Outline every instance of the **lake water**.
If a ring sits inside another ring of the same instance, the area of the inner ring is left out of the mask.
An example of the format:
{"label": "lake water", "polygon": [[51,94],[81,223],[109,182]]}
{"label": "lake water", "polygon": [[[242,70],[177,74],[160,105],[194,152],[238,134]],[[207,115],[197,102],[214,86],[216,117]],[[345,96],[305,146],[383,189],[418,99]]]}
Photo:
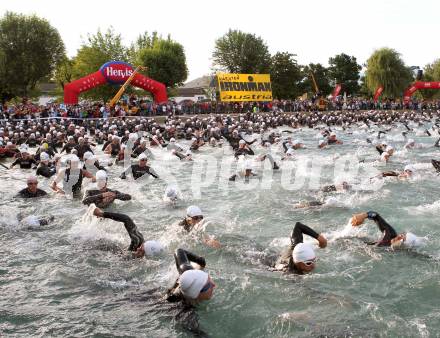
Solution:
{"label": "lake water", "polygon": [[[1,168],[0,229],[0,335],[6,337],[22,336],[171,337],[192,336],[163,313],[150,311],[148,302],[135,300],[151,288],[171,286],[177,276],[172,252],[180,246],[205,257],[208,271],[217,285],[213,299],[197,308],[202,329],[213,337],[440,337],[439,200],[439,177],[429,162],[431,158],[439,158],[439,148],[432,147],[436,138],[423,135],[423,129],[410,136],[422,147],[408,151],[403,150],[402,126],[381,137],[397,149],[388,165],[379,164],[377,151],[364,140],[377,134],[365,129],[336,130],[344,144],[317,150],[318,130],[306,129],[294,131],[294,137],[302,139],[308,149],[297,150],[294,161],[284,161],[280,170],[270,179],[271,170],[263,169],[260,162],[252,162],[257,176],[245,185],[241,179],[229,183],[227,168],[235,164],[228,145],[218,148],[204,147],[194,156],[195,162],[182,162],[162,149],[153,150],[155,157],[151,164],[158,174],[177,184],[183,199],[174,207],[161,200],[168,182],[150,178],[141,182],[119,180],[122,166],[111,166],[108,187],[132,194],[133,200],[126,202],[118,201],[110,208],[132,217],[145,238],[158,240],[166,246],[167,255],[152,259],[126,259],[120,255],[99,249],[95,243],[105,241],[128,247],[129,239],[122,225],[106,220],[97,220],[87,215],[87,209],[80,201],[53,194],[48,198],[30,201],[12,198],[25,185],[26,171],[17,169],[7,171]],[[316,249],[318,260],[316,271],[306,276],[288,275],[269,271],[263,257],[280,252],[289,242],[289,233],[297,220],[326,235],[329,241],[326,249]],[[377,239],[381,235],[371,220],[356,230],[347,225],[352,213],[376,210],[399,232],[410,231],[425,238],[425,245],[414,251],[394,251],[365,245],[363,239]],[[203,245],[199,234],[185,234],[176,224],[184,217],[186,207],[193,204],[199,205],[205,214],[204,231],[223,243],[219,250]],[[355,192],[331,194],[331,204],[322,208],[294,209],[292,205],[298,201],[324,198],[315,189],[335,181],[349,180],[356,187]],[[56,216],[52,225],[30,230],[16,221],[19,213]],[[376,170],[401,170],[409,163],[417,169],[414,177],[408,180],[391,179],[370,180]],[[49,182],[41,178],[39,187],[49,192]],[[210,158],[208,174],[200,176],[206,163]],[[257,154],[262,153],[262,147],[256,143],[252,147]],[[277,163],[282,162],[275,146],[273,153]],[[95,185],[86,179],[82,190]],[[99,150],[98,157],[104,161],[108,158]]]}

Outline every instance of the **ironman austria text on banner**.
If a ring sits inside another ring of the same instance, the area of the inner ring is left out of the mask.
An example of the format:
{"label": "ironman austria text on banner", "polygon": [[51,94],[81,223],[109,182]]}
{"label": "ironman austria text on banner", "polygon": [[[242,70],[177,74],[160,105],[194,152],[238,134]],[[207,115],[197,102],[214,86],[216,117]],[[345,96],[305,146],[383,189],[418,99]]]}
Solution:
{"label": "ironman austria text on banner", "polygon": [[272,91],[270,79],[270,74],[236,74],[218,73],[217,76],[220,95],[220,101],[272,101]]}

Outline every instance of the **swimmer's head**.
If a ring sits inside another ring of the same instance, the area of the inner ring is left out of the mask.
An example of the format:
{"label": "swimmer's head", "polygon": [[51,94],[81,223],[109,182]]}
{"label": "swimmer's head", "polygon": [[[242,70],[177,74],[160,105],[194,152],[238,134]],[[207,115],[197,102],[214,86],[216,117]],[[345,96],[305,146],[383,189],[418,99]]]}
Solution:
{"label": "swimmer's head", "polygon": [[187,214],[187,219],[193,226],[202,220],[203,220],[203,214],[200,208],[197,206],[192,205],[187,208],[186,216]]}
{"label": "swimmer's head", "polygon": [[194,270],[187,270],[180,276],[179,281],[180,288],[184,297],[194,300],[202,301],[211,299],[215,286],[216,286],[212,280],[206,272],[199,270],[192,269]]}
{"label": "swimmer's head", "polygon": [[411,232],[406,232],[408,233],[404,233],[400,234],[391,240],[391,246],[394,250],[395,249],[402,247],[407,248],[412,248],[420,246],[422,244],[422,240]]}
{"label": "swimmer's head", "polygon": [[165,192],[165,196],[172,201],[176,201],[178,199],[178,195],[177,190],[175,187],[170,186],[166,188]]}
{"label": "swimmer's head", "polygon": [[148,241],[145,241],[140,247],[138,251],[142,252],[144,256],[151,257],[160,255],[164,252],[165,248],[164,247],[160,242],[152,240]]}
{"label": "swimmer's head", "polygon": [[316,256],[312,246],[307,243],[298,243],[292,252],[292,258],[295,266],[299,271],[304,272],[311,272],[315,268],[316,262]]}

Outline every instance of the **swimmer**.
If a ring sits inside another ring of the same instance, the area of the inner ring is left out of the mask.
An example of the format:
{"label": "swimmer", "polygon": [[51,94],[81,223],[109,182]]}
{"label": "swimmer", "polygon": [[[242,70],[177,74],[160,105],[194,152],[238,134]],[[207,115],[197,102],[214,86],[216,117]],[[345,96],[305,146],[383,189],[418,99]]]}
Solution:
{"label": "swimmer", "polygon": [[18,192],[17,197],[27,198],[31,198],[47,196],[47,194],[45,191],[38,188],[38,181],[36,177],[35,176],[31,176],[27,178],[27,188],[25,188]]}
{"label": "swimmer", "polygon": [[110,219],[114,221],[123,223],[129,236],[131,241],[128,251],[130,251],[134,257],[139,258],[146,256],[154,256],[159,255],[163,253],[164,249],[163,245],[156,241],[145,241],[143,236],[138,230],[136,225],[130,217],[124,214],[103,211],[99,208],[95,208],[92,215],[102,218]]}
{"label": "swimmer", "polygon": [[328,145],[337,144],[343,144],[343,142],[337,139],[337,137],[335,133],[333,131],[328,137],[327,141]]}
{"label": "swimmer", "polygon": [[252,171],[252,167],[250,163],[248,161],[246,164],[245,162],[245,166],[244,170],[241,170],[237,173],[233,175],[229,178],[229,181],[235,181],[237,177],[244,177],[245,181],[248,182],[251,177],[258,176]]}
{"label": "swimmer", "polygon": [[[188,207],[186,212],[186,216],[183,220],[179,222],[179,226],[183,227],[187,232],[194,230],[200,224],[204,217],[201,209],[197,206],[192,205]],[[216,249],[222,247],[219,241],[215,240],[214,236],[204,235],[202,241],[207,245]]]}
{"label": "swimmer", "polygon": [[255,155],[254,151],[249,147],[245,140],[241,139],[239,142],[239,148],[235,151],[234,155],[237,160],[240,155]]}
{"label": "swimmer", "polygon": [[327,245],[327,239],[321,234],[316,233],[313,229],[299,222],[297,222],[294,227],[290,236],[291,244],[280,256],[277,260],[274,266],[274,270],[278,271],[287,272],[298,274],[304,274],[313,271],[316,266],[316,256],[313,247],[308,243],[303,243],[303,234],[309,235],[317,240],[320,248],[325,248]]}
{"label": "swimmer", "polygon": [[[93,182],[95,182],[95,177],[91,173],[84,169],[80,168],[80,162],[79,158],[75,155],[70,155],[66,161],[67,168],[60,169],[57,175],[52,183],[51,187],[55,192],[63,194],[67,192],[72,193],[74,197],[80,197],[82,186],[83,179],[84,177],[92,179]],[[62,181],[63,183],[63,187],[62,189],[57,185]]]}
{"label": "swimmer", "polygon": [[96,182],[98,189],[88,190],[85,193],[82,203],[87,205],[94,204],[99,208],[105,208],[112,204],[115,199],[126,201],[131,200],[131,195],[122,193],[116,190],[112,190],[107,187],[108,179],[106,171],[101,170],[96,173]]}
{"label": "swimmer", "polygon": [[394,228],[390,225],[377,213],[373,211],[368,211],[370,212],[366,212],[353,215],[351,219],[351,223],[353,227],[360,226],[367,219],[372,220],[375,222],[379,229],[383,234],[382,240],[366,243],[370,245],[384,246],[396,248],[402,246],[409,248],[419,246],[421,243],[421,239],[409,232],[405,233],[402,233],[398,235]]}
{"label": "swimmer", "polygon": [[20,169],[31,169],[32,165],[36,165],[38,163],[37,162],[29,153],[27,146],[24,146],[20,148],[20,150],[21,156],[15,159],[15,161],[11,164],[10,169],[12,169],[17,163],[20,167]]}
{"label": "swimmer", "polygon": [[343,192],[347,191],[351,189],[351,185],[348,182],[344,181],[340,184],[331,185],[323,186],[325,187],[321,188],[321,191],[326,193],[333,192]]}
{"label": "swimmer", "polygon": [[322,140],[319,140],[318,144],[318,148],[321,149],[322,149],[326,148],[328,144],[325,140],[321,139]]}
{"label": "swimmer", "polygon": [[139,155],[138,160],[139,158],[139,163],[137,164],[132,165],[125,170],[120,176],[121,179],[126,179],[126,175],[130,172],[131,172],[134,180],[138,179],[144,175],[144,174],[148,174],[157,179],[159,177],[151,167],[147,165],[147,160],[148,162],[147,156],[143,153]]}
{"label": "swimmer", "polygon": [[378,176],[385,177],[397,177],[401,179],[410,178],[414,174],[415,170],[415,168],[414,167],[410,165],[406,165],[404,168],[403,172],[400,173],[395,171],[387,171],[383,172]]}
{"label": "swimmer", "polygon": [[176,188],[172,186],[168,186],[165,191],[163,198],[164,201],[169,202],[175,204],[178,200],[178,193]]}
{"label": "swimmer", "polygon": [[37,177],[39,175],[49,178],[56,174],[56,168],[54,164],[50,162],[50,159],[48,154],[44,152],[43,151],[40,155],[40,162],[37,168],[36,173]]}
{"label": "swimmer", "polygon": [[433,166],[436,170],[439,174],[440,172],[440,161],[438,160],[436,160],[432,159],[431,162]]}
{"label": "swimmer", "polygon": [[[206,267],[206,262],[204,258],[187,251],[179,248],[175,252],[174,256],[176,265],[179,275],[179,277],[174,286],[168,290],[166,299],[170,302],[182,302],[188,305],[192,306],[196,305],[202,301],[206,301],[211,299],[216,286],[210,276],[202,270]],[[195,269],[191,263],[196,263],[201,269]]]}
{"label": "swimmer", "polygon": [[55,219],[55,217],[53,216],[45,217],[33,215],[28,215],[30,216],[22,217],[20,214],[18,217],[19,222],[23,225],[29,228],[38,228],[42,226],[46,226],[47,225]]}

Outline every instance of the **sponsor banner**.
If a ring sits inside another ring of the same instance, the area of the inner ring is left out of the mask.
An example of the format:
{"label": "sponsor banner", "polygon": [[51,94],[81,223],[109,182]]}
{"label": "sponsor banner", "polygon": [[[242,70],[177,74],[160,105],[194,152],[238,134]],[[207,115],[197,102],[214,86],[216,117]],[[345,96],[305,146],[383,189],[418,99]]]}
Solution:
{"label": "sponsor banner", "polygon": [[133,74],[134,68],[129,64],[124,62],[118,61],[112,61],[106,63],[102,66],[101,66],[100,70],[105,79],[110,83],[115,84],[122,84]]}
{"label": "sponsor banner", "polygon": [[384,86],[379,86],[376,90],[374,96],[374,102],[377,102],[382,93],[384,88],[382,87]]}
{"label": "sponsor banner", "polygon": [[336,84],[336,86],[333,92],[332,96],[332,100],[335,101],[340,92],[342,87],[341,84]]}
{"label": "sponsor banner", "polygon": [[220,95],[220,100],[224,102],[239,101],[272,101],[272,88],[269,74],[233,74],[219,73],[217,76]]}

